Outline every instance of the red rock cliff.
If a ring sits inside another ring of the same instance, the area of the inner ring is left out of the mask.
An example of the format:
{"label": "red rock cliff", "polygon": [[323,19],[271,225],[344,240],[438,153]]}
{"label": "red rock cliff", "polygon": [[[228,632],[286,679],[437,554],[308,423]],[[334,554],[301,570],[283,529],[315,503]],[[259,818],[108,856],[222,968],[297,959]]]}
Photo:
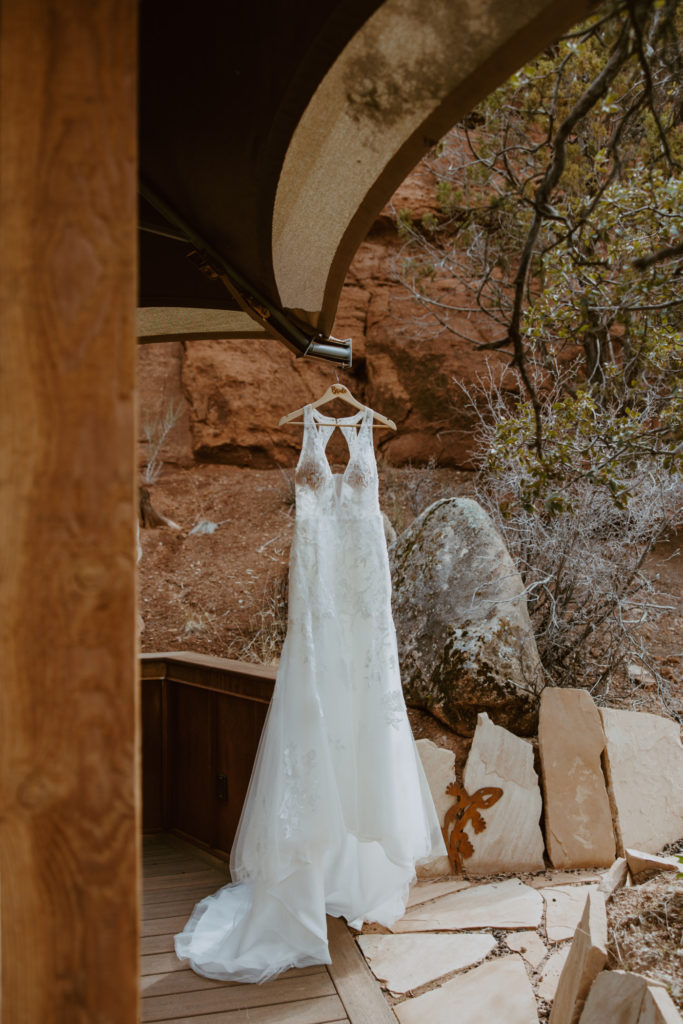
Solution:
{"label": "red rock cliff", "polygon": [[[471,383],[486,364],[483,354],[448,332],[436,333],[423,329],[419,311],[396,278],[394,267],[400,258],[401,245],[390,206],[384,210],[353,260],[343,289],[333,335],[339,338],[353,337],[353,368],[336,371],[357,397],[396,421],[398,432],[378,435],[378,449],[391,464],[423,464],[434,458],[439,465],[469,467],[474,419],[453,379]],[[278,342],[246,340],[151,344],[140,346],[140,431],[166,406],[174,403],[179,414],[164,446],[164,459],[177,464],[210,461],[262,468],[293,465],[298,455],[300,428],[277,428],[279,417],[318,396],[335,378],[335,368],[325,363],[297,358]],[[427,168],[420,164],[393,197],[393,209],[408,209],[417,217],[429,210],[434,188]],[[342,451],[331,448],[331,456],[343,459]],[[472,322],[468,320],[464,328],[471,334]]]}

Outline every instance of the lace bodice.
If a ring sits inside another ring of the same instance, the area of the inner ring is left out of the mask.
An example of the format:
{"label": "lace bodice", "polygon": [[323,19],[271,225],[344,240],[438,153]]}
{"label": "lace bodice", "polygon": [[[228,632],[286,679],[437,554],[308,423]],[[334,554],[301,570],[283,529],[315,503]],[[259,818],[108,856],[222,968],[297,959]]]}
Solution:
{"label": "lace bodice", "polygon": [[[304,429],[301,453],[295,475],[297,520],[307,516],[334,515],[341,514],[347,516],[379,514],[377,473],[372,436],[372,409],[366,408],[351,416],[337,419],[324,416],[308,404],[304,410]],[[326,447],[335,427],[339,427],[349,447],[349,459],[343,473],[332,473],[326,454]]]}

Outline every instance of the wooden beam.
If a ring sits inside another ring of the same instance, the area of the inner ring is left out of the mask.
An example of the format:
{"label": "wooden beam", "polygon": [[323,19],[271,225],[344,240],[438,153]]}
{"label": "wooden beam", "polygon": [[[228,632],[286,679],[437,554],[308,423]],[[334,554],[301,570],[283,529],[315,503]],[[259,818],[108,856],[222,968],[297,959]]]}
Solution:
{"label": "wooden beam", "polygon": [[134,386],[136,273],[136,0],[0,0],[0,432],[3,439],[0,472],[0,667],[0,901],[2,1009],[8,1024],[133,1024],[138,1018],[138,767],[135,584],[135,437]]}
{"label": "wooden beam", "polygon": [[370,971],[362,954],[343,919],[327,916],[329,949],[332,960],[328,970],[351,1024],[396,1024],[396,1017],[384,998],[380,988]]}

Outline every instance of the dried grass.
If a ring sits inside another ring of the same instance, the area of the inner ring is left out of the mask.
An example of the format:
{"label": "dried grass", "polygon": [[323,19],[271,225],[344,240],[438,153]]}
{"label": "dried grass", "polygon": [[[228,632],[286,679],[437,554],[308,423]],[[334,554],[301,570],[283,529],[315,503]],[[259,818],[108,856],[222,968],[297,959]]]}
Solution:
{"label": "dried grass", "polygon": [[640,885],[618,890],[609,901],[607,908],[609,941],[608,946],[608,967],[642,974],[665,985],[679,1010],[683,1009],[683,882],[666,873]]}
{"label": "dried grass", "polygon": [[443,498],[472,494],[473,474],[463,470],[450,470],[438,467],[434,457],[424,466],[393,466],[380,456],[378,462],[380,505],[398,534],[409,527],[413,520],[434,502]]}
{"label": "dried grass", "polygon": [[274,578],[266,590],[261,608],[253,615],[245,629],[239,631],[229,643],[226,656],[231,659],[267,665],[276,665],[280,657],[287,631],[288,607],[288,571]]}

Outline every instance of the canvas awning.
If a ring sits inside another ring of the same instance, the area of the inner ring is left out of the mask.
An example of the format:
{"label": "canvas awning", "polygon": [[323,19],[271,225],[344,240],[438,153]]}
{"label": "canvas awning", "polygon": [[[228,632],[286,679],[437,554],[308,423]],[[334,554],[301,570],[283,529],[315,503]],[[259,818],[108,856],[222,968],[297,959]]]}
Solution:
{"label": "canvas awning", "polygon": [[252,3],[205,0],[190,5],[143,0],[140,5],[140,257],[138,331],[141,341],[207,338],[279,338],[299,353],[349,362],[349,347],[329,341],[341,287],[352,257],[384,204],[424,153],[486,94],[589,10],[587,0],[327,0]]}

